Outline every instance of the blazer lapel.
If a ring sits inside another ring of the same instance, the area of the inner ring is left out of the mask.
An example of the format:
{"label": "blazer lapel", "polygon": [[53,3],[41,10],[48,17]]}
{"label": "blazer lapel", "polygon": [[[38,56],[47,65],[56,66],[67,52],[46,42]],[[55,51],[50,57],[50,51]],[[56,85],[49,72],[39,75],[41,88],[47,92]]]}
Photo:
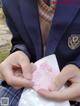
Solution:
{"label": "blazer lapel", "polygon": [[33,43],[35,47],[34,47],[36,51],[36,54],[38,60],[41,56],[42,58],[42,45],[41,34],[39,20],[38,9],[37,4],[37,0],[19,0],[20,9],[22,16],[24,24],[29,35],[30,36]]}
{"label": "blazer lapel", "polygon": [[[49,35],[47,47],[45,55],[49,55],[50,54],[55,53],[55,52],[60,40],[61,40],[61,38],[65,32],[66,30],[73,20],[77,13],[79,8],[80,7],[77,3],[78,0],[75,1],[77,2],[73,4],[65,4],[64,0],[58,0],[56,9],[54,18],[53,19],[52,25]],[[74,0],[72,0],[74,1],[76,0]]]}

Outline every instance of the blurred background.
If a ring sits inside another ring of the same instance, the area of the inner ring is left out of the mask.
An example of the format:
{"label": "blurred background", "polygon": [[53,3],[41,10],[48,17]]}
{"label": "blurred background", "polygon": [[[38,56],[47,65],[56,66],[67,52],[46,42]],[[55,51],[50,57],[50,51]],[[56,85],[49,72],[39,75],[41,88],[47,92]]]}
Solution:
{"label": "blurred background", "polygon": [[0,62],[2,62],[9,54],[9,53],[11,46],[11,41],[10,43],[11,38],[11,34],[6,24],[6,22],[2,8],[2,5],[1,0],[0,1]]}

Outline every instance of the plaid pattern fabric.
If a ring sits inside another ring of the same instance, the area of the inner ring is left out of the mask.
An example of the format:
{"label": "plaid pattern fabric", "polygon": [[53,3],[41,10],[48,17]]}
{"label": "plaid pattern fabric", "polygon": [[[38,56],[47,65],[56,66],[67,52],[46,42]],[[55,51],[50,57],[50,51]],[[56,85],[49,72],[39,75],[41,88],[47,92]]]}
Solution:
{"label": "plaid pattern fabric", "polygon": [[[1,87],[0,85],[0,106],[18,106],[18,103],[22,93],[23,89],[17,90],[16,90],[11,87]],[[9,98],[9,105],[1,105],[1,98],[4,98],[5,97]],[[72,105],[70,106],[80,106],[80,102],[73,102],[71,103]]]}
{"label": "plaid pattern fabric", "polygon": [[[17,90],[16,90],[11,87],[1,87],[0,85],[0,106],[14,106],[18,106],[18,103],[22,93],[23,89]],[[8,98],[9,100],[9,105],[4,105],[4,102],[3,105],[1,103],[2,98]]]}
{"label": "plaid pattern fabric", "polygon": [[[48,21],[52,21],[52,19],[54,15],[56,6],[56,2],[54,3],[53,4],[53,0],[50,2],[50,6],[47,5],[44,1],[45,0],[38,0],[38,4],[39,12],[40,16],[44,17],[44,19]],[[55,1],[56,1],[57,0],[55,0]]]}
{"label": "plaid pattern fabric", "polygon": [[57,0],[50,0],[50,5],[53,9],[54,11],[55,8],[56,3],[57,5]]}
{"label": "plaid pattern fabric", "polygon": [[71,102],[71,106],[80,106],[80,102]]}

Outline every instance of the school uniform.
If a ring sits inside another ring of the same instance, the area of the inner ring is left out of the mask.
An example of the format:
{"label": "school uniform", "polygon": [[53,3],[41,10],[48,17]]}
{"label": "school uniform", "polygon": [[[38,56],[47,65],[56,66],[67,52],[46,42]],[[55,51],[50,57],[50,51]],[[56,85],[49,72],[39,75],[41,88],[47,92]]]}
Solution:
{"label": "school uniform", "polygon": [[[44,46],[41,29],[39,13],[38,9],[37,0],[2,0],[3,4],[3,9],[6,17],[7,23],[11,31],[13,36],[12,41],[12,46],[11,53],[17,51],[15,50],[20,50],[24,52],[30,59],[30,60],[34,62],[43,57],[52,54],[56,54],[57,59],[59,64],[60,70],[66,65],[69,64],[74,64],[78,66],[80,69],[80,3],[79,5],[80,1],[78,0],[72,0],[72,4],[68,2],[67,1],[67,5],[64,1],[65,0],[58,0],[57,3],[54,15],[51,22],[50,27],[48,34],[48,39],[46,45],[45,54],[44,51]],[[11,106],[13,106],[12,104]]]}

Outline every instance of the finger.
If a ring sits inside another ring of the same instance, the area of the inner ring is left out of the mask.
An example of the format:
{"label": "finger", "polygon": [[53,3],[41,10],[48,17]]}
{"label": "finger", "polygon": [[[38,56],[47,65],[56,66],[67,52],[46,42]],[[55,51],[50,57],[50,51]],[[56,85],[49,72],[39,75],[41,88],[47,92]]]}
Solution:
{"label": "finger", "polygon": [[13,64],[12,67],[13,70],[21,69],[21,66],[18,64]]}
{"label": "finger", "polygon": [[[53,100],[53,95],[52,95],[52,92],[49,91],[47,90],[40,89],[39,91],[37,91],[39,95],[49,100]],[[54,93],[54,94],[56,94]],[[55,92],[55,91],[54,91]],[[54,100],[55,100],[55,99]]]}
{"label": "finger", "polygon": [[70,70],[69,70],[65,69],[67,70],[63,69],[56,77],[52,82],[52,83],[49,88],[51,91],[56,90],[58,90],[62,88],[69,79],[73,77],[75,73],[71,73],[73,72]]}
{"label": "finger", "polygon": [[18,90],[22,88],[23,87],[11,86],[15,89]]}
{"label": "finger", "polygon": [[1,73],[0,74],[0,80],[4,80],[4,79]]}
{"label": "finger", "polygon": [[74,84],[69,87],[60,91],[55,93],[56,95],[56,100],[64,101],[65,100],[69,100],[77,97],[80,96],[80,91],[79,93],[80,85],[80,84]]}
{"label": "finger", "polygon": [[69,100],[71,101],[75,101],[80,102],[80,96],[78,96],[76,97]]}
{"label": "finger", "polygon": [[3,70],[3,66],[1,64],[0,66],[0,80],[4,80]]}
{"label": "finger", "polygon": [[38,93],[43,97],[46,99],[50,100],[59,101],[63,101],[70,100],[66,98],[65,100],[64,95],[62,97],[62,94],[56,91],[52,92],[45,90],[39,90]]}
{"label": "finger", "polygon": [[25,78],[24,77],[21,70],[19,69],[14,72],[14,76],[19,77]]}
{"label": "finger", "polygon": [[78,98],[70,99],[70,101],[73,101],[80,102],[80,97],[76,97]]}
{"label": "finger", "polygon": [[75,84],[70,87],[65,89],[63,89],[59,91],[55,91],[51,92],[43,90],[39,90],[38,93],[42,96],[48,99],[56,100],[57,101],[61,101],[70,100],[76,97],[80,96],[80,91],[79,93],[80,85]]}
{"label": "finger", "polygon": [[15,87],[20,88],[24,87],[31,88],[33,86],[33,82],[32,82],[29,80],[27,80],[21,77],[13,77],[12,80],[12,86]]}
{"label": "finger", "polygon": [[33,86],[33,82],[27,80],[23,77],[21,77],[15,76],[12,70],[13,69],[11,69],[8,67],[6,67],[6,70],[3,76],[4,76],[4,78],[8,85],[20,87],[32,87]]}
{"label": "finger", "polygon": [[32,73],[37,69],[37,68],[35,64],[33,63],[31,63],[32,67],[32,71],[31,69]]}
{"label": "finger", "polygon": [[21,53],[22,55],[23,56],[19,57],[19,64],[21,67],[24,78],[29,79],[31,79],[32,76],[31,76],[30,72],[32,68],[28,57],[23,53]]}
{"label": "finger", "polygon": [[8,84],[12,83],[11,82],[12,76],[13,78],[13,73],[11,68],[7,66],[6,67],[6,71],[4,68],[3,72],[4,71],[2,74],[4,78],[4,79],[7,83]]}
{"label": "finger", "polygon": [[[30,80],[32,79],[32,74],[36,69],[36,65],[35,67],[34,63],[30,63],[30,64],[25,65],[27,66],[23,65],[23,73],[24,77]],[[26,67],[27,70],[25,70]]]}
{"label": "finger", "polygon": [[32,78],[32,73],[31,75],[32,71],[32,65],[29,63],[25,62],[24,64],[24,61],[21,65],[24,78],[29,79],[31,80]]}

